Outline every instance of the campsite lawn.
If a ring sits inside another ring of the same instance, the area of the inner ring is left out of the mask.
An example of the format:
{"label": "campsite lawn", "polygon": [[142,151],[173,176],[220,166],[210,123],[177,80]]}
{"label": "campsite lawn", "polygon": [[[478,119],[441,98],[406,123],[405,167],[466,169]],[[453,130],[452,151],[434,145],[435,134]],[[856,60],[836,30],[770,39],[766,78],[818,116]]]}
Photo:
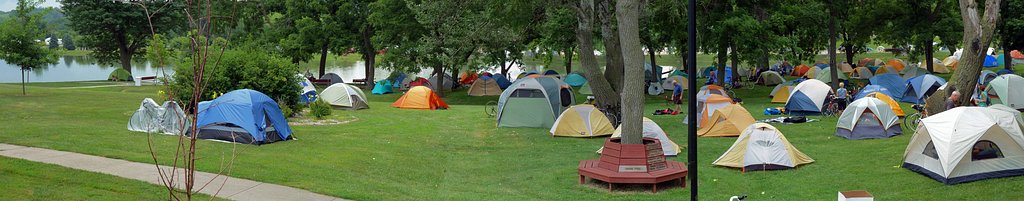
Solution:
{"label": "campsite lawn", "polygon": [[[12,158],[0,157],[0,190],[4,191],[3,200],[155,200],[166,199],[167,191],[162,186],[154,185],[140,181],[116,177],[104,174],[78,170],[47,164]],[[210,196],[202,195],[196,195],[195,200],[210,200]]]}
{"label": "campsite lawn", "polygon": [[[230,144],[208,141],[199,141],[200,170],[214,172],[219,170],[224,160],[235,158],[229,175],[243,178],[295,187],[333,196],[361,200],[684,200],[690,189],[671,188],[652,195],[647,187],[617,185],[615,192],[610,193],[600,184],[577,185],[576,166],[580,160],[595,159],[603,138],[554,138],[543,128],[495,128],[495,120],[483,113],[484,104],[498,97],[467,97],[464,89],[449,93],[445,99],[453,108],[435,111],[395,109],[389,106],[401,94],[369,95],[370,109],[355,111],[336,110],[331,118],[359,120],[346,124],[327,126],[292,126],[297,139],[260,146]],[[1024,195],[1024,177],[1000,178],[949,186],[899,167],[903,152],[910,137],[909,133],[888,139],[866,140],[848,140],[834,136],[836,118],[812,117],[820,122],[790,125],[776,125],[787,137],[793,145],[817,161],[791,170],[741,173],[738,169],[711,166],[711,162],[729,148],[736,138],[699,138],[700,197],[709,200],[724,200],[733,195],[746,194],[754,200],[833,200],[839,190],[867,190],[882,200],[990,200],[1017,199]],[[134,161],[152,163],[146,140],[151,136],[161,158],[167,161],[177,137],[128,132],[125,123],[143,98],[157,96],[158,86],[63,89],[74,83],[30,84],[27,96],[22,96],[19,84],[0,84],[0,138],[0,142],[69,151]],[[644,113],[662,126],[677,144],[686,145],[686,126],[681,123],[683,116],[652,116],[653,110],[671,106],[659,96],[648,96]],[[755,119],[766,119],[760,112],[767,107],[779,107],[783,104],[770,104],[767,95],[772,87],[759,86],[735,90]],[[135,196],[152,196],[161,192],[139,190]],[[26,174],[42,174],[46,169],[26,168]],[[686,162],[685,154],[668,160]],[[908,104],[902,104],[905,111],[912,111]]]}

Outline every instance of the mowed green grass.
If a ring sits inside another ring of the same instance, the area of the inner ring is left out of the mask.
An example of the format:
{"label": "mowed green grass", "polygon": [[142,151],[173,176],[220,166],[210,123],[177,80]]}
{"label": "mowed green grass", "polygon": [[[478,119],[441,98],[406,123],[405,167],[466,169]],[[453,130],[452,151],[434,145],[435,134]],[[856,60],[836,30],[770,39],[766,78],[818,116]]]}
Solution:
{"label": "mowed green grass", "polygon": [[[25,160],[5,157],[0,157],[0,188],[4,193],[2,200],[166,200],[168,195],[166,188],[140,181],[117,177],[104,174],[71,169],[55,165],[33,162]],[[197,200],[210,200],[209,196],[199,194],[192,197]]]}
{"label": "mowed green grass", "polygon": [[[335,110],[331,118],[359,120],[347,124],[328,126],[292,126],[297,140],[258,146],[229,144],[207,141],[199,141],[199,170],[216,172],[234,157],[229,175],[304,189],[333,196],[361,200],[684,200],[691,189],[669,188],[652,195],[645,186],[617,185],[618,191],[609,193],[602,183],[577,184],[577,165],[580,160],[598,159],[596,152],[604,138],[554,138],[543,128],[496,128],[494,118],[484,114],[484,104],[498,97],[468,97],[463,90],[448,93],[444,99],[453,107],[448,110],[406,110],[389,107],[401,94],[369,95],[371,109],[355,111]],[[867,190],[880,199],[895,200],[975,199],[980,200],[1014,199],[1023,196],[1024,177],[993,179],[951,186],[944,185],[926,177],[899,167],[910,134],[887,139],[853,141],[834,136],[836,118],[814,117],[820,122],[790,125],[776,125],[796,147],[817,161],[791,170],[741,173],[738,169],[711,166],[711,162],[729,148],[736,138],[700,138],[698,151],[701,199],[723,200],[732,195],[745,194],[756,200],[821,200],[834,199],[838,190]],[[127,120],[143,98],[157,96],[158,86],[63,89],[53,87],[69,84],[32,84],[26,97],[21,95],[20,86],[8,84],[0,86],[0,122],[6,122],[0,132],[0,142],[70,151],[142,162],[152,162],[147,144],[150,135],[126,131]],[[671,106],[659,96],[648,96],[644,113],[662,126],[677,144],[687,145],[686,127],[682,122],[683,116],[652,116],[654,110]],[[781,107],[783,104],[770,104],[767,95],[772,87],[759,86],[735,90],[755,119],[769,118],[760,113],[765,107]],[[151,135],[162,162],[170,159],[177,136]],[[668,160],[687,162],[685,154]],[[911,112],[909,105],[904,104],[904,110]]]}

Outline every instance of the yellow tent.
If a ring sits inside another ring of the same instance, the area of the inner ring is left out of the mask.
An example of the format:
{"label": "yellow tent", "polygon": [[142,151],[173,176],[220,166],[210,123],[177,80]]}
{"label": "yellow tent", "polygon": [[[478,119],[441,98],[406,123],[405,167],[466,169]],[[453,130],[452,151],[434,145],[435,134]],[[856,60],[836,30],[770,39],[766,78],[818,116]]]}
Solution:
{"label": "yellow tent", "polygon": [[405,94],[392,104],[393,107],[403,108],[410,109],[428,109],[432,110],[437,109],[447,109],[448,105],[429,88],[424,86],[415,86],[407,91]]}
{"label": "yellow tent", "polygon": [[890,66],[894,68],[897,72],[902,71],[905,67],[905,62],[899,59],[893,58],[894,59],[890,59],[886,64],[886,66]]}
{"label": "yellow tent", "polygon": [[845,63],[843,63],[839,65],[840,69],[841,72],[848,73],[853,72],[854,70],[850,64],[843,62]]}
{"label": "yellow tent", "polygon": [[616,130],[608,119],[602,112],[592,105],[584,105],[573,106],[565,110],[555,121],[553,126],[549,132],[554,136],[579,137],[590,137],[610,135]]}
{"label": "yellow tent", "polygon": [[896,67],[888,66],[884,66],[877,68],[874,74],[874,75],[878,75],[887,73],[896,74],[898,75],[900,71],[895,68]]}
{"label": "yellow tent", "polygon": [[820,69],[816,67],[812,67],[807,70],[808,71],[804,74],[804,78],[805,77],[809,79],[814,79],[817,74],[817,71]]}
{"label": "yellow tent", "polygon": [[785,103],[788,101],[790,94],[795,86],[787,86],[779,85],[773,93],[769,95],[772,97],[771,103]]}
{"label": "yellow tent", "polygon": [[902,109],[898,102],[889,96],[883,93],[879,92],[873,92],[864,97],[873,97],[881,100],[887,104],[894,112],[897,116],[901,117],[905,116],[905,112]]}
{"label": "yellow tent", "polygon": [[959,60],[954,56],[949,56],[942,60],[942,64],[946,66],[952,70],[956,70]]}
{"label": "yellow tent", "polygon": [[753,170],[772,170],[793,168],[799,165],[815,162],[810,157],[804,154],[791,145],[782,133],[772,126],[764,123],[757,123],[745,128],[745,129],[731,147],[719,158],[713,162],[713,165],[740,168],[744,171]]}
{"label": "yellow tent", "polygon": [[[643,137],[648,138],[655,138],[659,140],[662,146],[662,151],[665,156],[674,156],[681,152],[679,145],[670,140],[664,130],[656,123],[652,120],[647,118],[648,117],[643,117],[642,126],[643,124]],[[621,138],[621,126],[614,131],[611,137],[614,138]],[[596,152],[601,154],[603,147]]]}
{"label": "yellow tent", "polygon": [[[933,69],[934,73],[943,74],[950,73],[950,70],[944,65],[943,65],[941,61],[935,58],[933,58]],[[919,67],[923,69],[927,69],[927,64],[923,62],[921,62],[920,64],[919,62]]]}
{"label": "yellow tent", "polygon": [[707,125],[698,130],[697,135],[703,137],[728,137],[739,136],[742,130],[748,126],[755,123],[756,121],[747,110],[738,104],[732,104],[723,108],[716,110],[710,119]]}
{"label": "yellow tent", "polygon": [[497,83],[495,79],[476,79],[471,86],[468,91],[468,95],[473,96],[500,96],[503,91],[501,89]]}

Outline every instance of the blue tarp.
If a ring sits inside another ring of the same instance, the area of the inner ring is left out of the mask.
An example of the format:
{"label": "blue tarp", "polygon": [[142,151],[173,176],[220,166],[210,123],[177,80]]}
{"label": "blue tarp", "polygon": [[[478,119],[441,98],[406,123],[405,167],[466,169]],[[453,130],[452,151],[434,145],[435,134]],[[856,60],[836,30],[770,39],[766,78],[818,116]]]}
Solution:
{"label": "blue tarp", "polygon": [[382,94],[393,93],[393,85],[390,80],[380,80],[376,82],[374,87],[372,90],[372,94]]}
{"label": "blue tarp", "polygon": [[983,66],[987,68],[990,67],[998,67],[999,65],[999,63],[995,57],[991,55],[986,55],[983,65]]}
{"label": "blue tarp", "polygon": [[501,89],[503,89],[507,88],[512,84],[503,74],[497,73],[492,76],[495,80]]}
{"label": "blue tarp", "polygon": [[578,73],[571,73],[566,76],[564,81],[568,84],[573,87],[579,87],[586,83],[587,79],[582,75]]}
{"label": "blue tarp", "polygon": [[[723,82],[728,83],[732,83],[732,77],[733,75],[731,66],[726,68],[725,81]],[[717,76],[711,76],[708,74],[710,76],[709,79],[709,83],[716,83],[718,78],[717,75],[717,69],[710,71],[716,75]]]}
{"label": "blue tarp", "polygon": [[946,83],[945,79],[932,75],[928,74],[915,77],[907,80],[907,87],[905,91],[903,96],[901,97],[901,101],[905,102],[918,104],[923,103],[925,98],[933,93],[933,92]]}
{"label": "blue tarp", "polygon": [[865,97],[870,94],[874,92],[879,92],[891,97],[893,97],[893,95],[888,88],[884,87],[880,85],[868,85],[859,91],[854,97],[855,100],[858,99]]}
{"label": "blue tarp", "polygon": [[[238,127],[244,130],[247,134],[251,136],[255,144],[260,144],[267,142],[266,129],[272,126],[276,131],[281,139],[289,140],[292,132],[276,101],[262,93],[251,89],[240,89],[225,94],[213,100],[200,102],[198,105],[197,126],[204,127],[215,124],[229,124],[229,126]],[[200,132],[200,136],[204,135]]]}
{"label": "blue tarp", "polygon": [[887,89],[891,92],[890,96],[894,99],[899,100],[902,96],[905,90],[906,86],[906,81],[900,76],[896,74],[883,73],[883,74],[876,75],[869,79],[870,84],[875,85],[879,85]]}

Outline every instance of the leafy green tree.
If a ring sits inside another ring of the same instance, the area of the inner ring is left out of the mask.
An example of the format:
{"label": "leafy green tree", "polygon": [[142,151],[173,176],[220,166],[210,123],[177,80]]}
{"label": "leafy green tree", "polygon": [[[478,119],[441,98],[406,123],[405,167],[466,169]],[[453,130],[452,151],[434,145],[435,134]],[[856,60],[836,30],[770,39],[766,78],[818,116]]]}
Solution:
{"label": "leafy green tree", "polygon": [[344,41],[337,39],[339,35],[346,34],[342,29],[343,24],[345,24],[343,12],[348,12],[342,8],[343,2],[339,1],[320,1],[288,0],[284,3],[286,10],[285,15],[286,19],[291,21],[294,28],[286,37],[280,41],[280,46],[290,53],[286,54],[294,61],[308,61],[311,54],[320,53],[318,77],[325,75],[327,57],[330,51],[337,53],[341,53],[346,50],[342,49]]}
{"label": "leafy green tree", "polygon": [[[604,107],[616,108],[620,105],[621,97],[612,84],[615,80],[609,78],[608,74],[621,73],[621,70],[617,71],[609,67],[602,70],[597,66],[597,60],[594,54],[594,38],[593,38],[595,22],[595,4],[594,0],[578,0],[580,1],[571,3],[572,8],[575,10],[577,22],[576,31],[576,36],[581,65],[587,78],[595,97],[595,101]],[[616,42],[619,39],[615,38]]]}
{"label": "leafy green tree", "polygon": [[[131,72],[131,61],[134,56],[141,55],[148,39],[152,35],[154,30],[159,30],[163,32],[173,32],[181,29],[184,24],[176,21],[181,18],[184,5],[177,1],[142,1],[130,3],[119,1],[71,0],[60,0],[61,8],[70,21],[71,28],[83,37],[80,42],[92,50],[91,55],[103,63],[120,63],[122,68]],[[143,6],[150,8],[162,8],[155,10],[149,10],[150,16],[147,16]]]}
{"label": "leafy green tree", "polygon": [[[549,53],[559,51],[566,55],[563,59],[565,63],[567,73],[572,71],[571,67],[577,44],[575,32],[576,30],[577,20],[574,12],[568,5],[560,3],[551,3],[545,7],[543,15],[544,20],[535,29],[540,34],[532,46],[540,50],[537,54],[550,66],[551,61],[555,55]],[[501,74],[507,74],[505,70]]]}
{"label": "leafy green tree", "polygon": [[25,79],[27,71],[57,62],[57,56],[51,51],[34,42],[45,35],[43,28],[45,26],[40,23],[40,13],[30,14],[40,2],[33,0],[19,0],[13,16],[3,21],[0,27],[0,59],[8,63],[19,67],[22,71],[22,81],[23,95],[27,94],[25,87]]}
{"label": "leafy green tree", "polygon": [[59,48],[59,41],[56,36],[51,36],[47,38],[47,45],[49,49],[55,49]]}
{"label": "leafy green tree", "polygon": [[376,58],[378,51],[372,40],[373,36],[376,34],[375,27],[367,20],[373,11],[369,6],[375,0],[351,0],[349,1],[344,1],[341,6],[341,10],[347,11],[339,15],[344,23],[341,23],[341,29],[340,42],[343,47],[352,47],[357,50],[361,54],[364,61],[366,88],[371,90],[375,82],[374,74],[375,70]]}
{"label": "leafy green tree", "polygon": [[[939,38],[939,46],[954,47],[959,45],[959,38],[962,34],[962,24],[957,8],[956,1],[938,0],[905,1],[900,0],[875,0],[865,5],[874,5],[868,10],[869,14],[880,19],[887,19],[888,23],[880,24],[875,29],[876,36],[880,41],[906,48],[911,59],[915,60],[923,53],[927,62],[923,62],[929,71],[933,72],[932,61],[933,57],[935,38]],[[913,45],[914,49],[910,51],[909,45]]]}
{"label": "leafy green tree", "polygon": [[75,46],[72,38],[70,35],[66,35],[62,40],[63,41],[63,45],[66,50],[76,50],[76,46]]}
{"label": "leafy green tree", "polygon": [[1013,66],[1012,58],[1010,54],[1011,50],[1019,50],[1024,49],[1024,0],[1002,0],[1002,4],[1000,10],[1000,14],[1001,18],[998,25],[997,30],[1000,45],[1002,45],[1004,61],[1004,68],[1012,70]]}

